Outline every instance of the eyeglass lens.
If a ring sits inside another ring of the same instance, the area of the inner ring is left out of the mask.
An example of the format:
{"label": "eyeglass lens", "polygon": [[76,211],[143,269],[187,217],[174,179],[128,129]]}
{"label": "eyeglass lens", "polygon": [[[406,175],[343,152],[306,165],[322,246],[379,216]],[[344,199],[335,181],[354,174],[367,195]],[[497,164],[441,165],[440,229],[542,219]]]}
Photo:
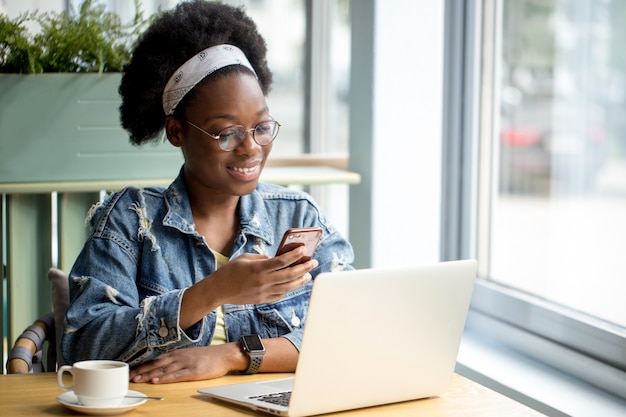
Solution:
{"label": "eyeglass lens", "polygon": [[[233,150],[244,140],[247,130],[242,126],[238,126],[226,129],[219,132],[219,146],[224,150]],[[252,136],[256,143],[262,146],[270,144],[278,134],[279,126],[278,122],[274,121],[268,121],[258,124],[252,131]]]}

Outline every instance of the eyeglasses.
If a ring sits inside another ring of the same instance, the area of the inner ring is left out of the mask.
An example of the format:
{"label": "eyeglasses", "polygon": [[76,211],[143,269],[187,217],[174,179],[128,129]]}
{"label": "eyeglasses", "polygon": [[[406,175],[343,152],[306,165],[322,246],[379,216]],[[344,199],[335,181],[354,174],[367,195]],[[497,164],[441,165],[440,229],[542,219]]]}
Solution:
{"label": "eyeglasses", "polygon": [[222,130],[216,134],[212,134],[204,130],[190,121],[182,119],[187,123],[198,130],[216,140],[220,148],[225,151],[231,151],[237,148],[244,140],[247,132],[249,132],[255,142],[261,146],[269,145],[277,136],[281,125],[277,121],[273,120],[265,121],[258,124],[253,128],[247,129],[243,126],[239,125],[230,127]]}

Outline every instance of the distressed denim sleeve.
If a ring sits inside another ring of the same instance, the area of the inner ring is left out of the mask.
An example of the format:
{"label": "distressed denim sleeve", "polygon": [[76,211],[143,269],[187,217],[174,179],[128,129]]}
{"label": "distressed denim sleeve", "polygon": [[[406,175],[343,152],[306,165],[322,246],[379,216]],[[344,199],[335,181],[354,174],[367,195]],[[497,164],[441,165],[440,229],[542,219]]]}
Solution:
{"label": "distressed denim sleeve", "polygon": [[287,339],[295,346],[298,351],[300,351],[302,343],[303,335],[303,329],[298,329],[286,335],[282,336],[283,337]]}
{"label": "distressed denim sleeve", "polygon": [[128,362],[131,366],[147,361],[166,351],[199,343],[211,336],[205,334],[205,326],[203,321],[185,332],[179,328],[179,311],[184,290],[173,290],[141,299],[135,280],[137,274],[135,261],[129,258],[129,253],[120,245],[112,239],[92,238],[86,245],[70,273],[70,305],[67,312],[61,347],[64,359],[68,363],[88,359],[114,359]]}

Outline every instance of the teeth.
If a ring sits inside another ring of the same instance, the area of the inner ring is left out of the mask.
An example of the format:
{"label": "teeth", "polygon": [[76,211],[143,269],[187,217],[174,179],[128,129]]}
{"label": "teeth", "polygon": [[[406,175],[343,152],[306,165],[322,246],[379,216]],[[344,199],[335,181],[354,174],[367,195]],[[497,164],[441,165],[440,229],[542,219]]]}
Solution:
{"label": "teeth", "polygon": [[258,166],[253,166],[255,167],[247,168],[243,168],[233,167],[232,169],[235,171],[242,173],[251,173],[256,171],[257,167]]}

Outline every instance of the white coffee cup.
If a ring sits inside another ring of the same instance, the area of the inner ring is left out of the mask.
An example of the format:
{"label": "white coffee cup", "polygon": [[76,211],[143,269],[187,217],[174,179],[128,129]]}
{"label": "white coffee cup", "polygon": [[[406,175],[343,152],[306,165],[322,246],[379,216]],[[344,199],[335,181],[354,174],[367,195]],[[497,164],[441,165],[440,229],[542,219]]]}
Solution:
{"label": "white coffee cup", "polygon": [[[127,394],[129,383],[129,367],[127,363],[118,361],[104,360],[90,360],[77,362],[72,365],[65,365],[59,368],[57,376],[59,386],[66,391],[73,391],[81,404],[86,406],[103,407],[119,405]],[[63,382],[63,376],[66,372],[72,375],[72,385],[65,385]]]}

